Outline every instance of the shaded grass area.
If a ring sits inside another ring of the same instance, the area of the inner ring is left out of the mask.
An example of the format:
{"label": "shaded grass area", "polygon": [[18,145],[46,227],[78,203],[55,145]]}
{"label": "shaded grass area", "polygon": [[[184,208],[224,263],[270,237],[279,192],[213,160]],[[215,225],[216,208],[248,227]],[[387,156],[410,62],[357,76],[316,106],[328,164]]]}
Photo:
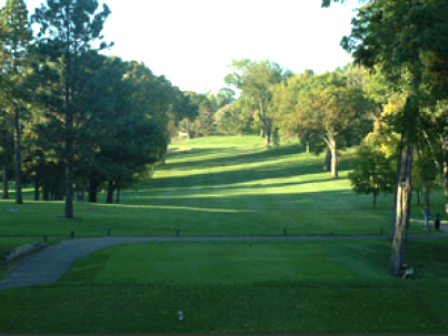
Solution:
{"label": "shaded grass area", "polygon": [[[155,244],[111,247],[82,260],[56,285],[4,291],[0,292],[0,301],[9,309],[0,311],[0,333],[258,333],[447,333],[448,323],[445,313],[448,308],[448,295],[446,257],[448,253],[448,240],[410,242],[410,258],[415,262],[418,278],[406,281],[389,277],[387,273],[388,243],[380,241],[302,242],[291,243],[265,242],[250,245],[245,243],[193,244]],[[180,309],[185,318],[180,322],[178,315]]]}
{"label": "shaded grass area", "polygon": [[[172,148],[189,147],[192,151],[170,152],[166,167],[159,167],[154,178],[141,184],[138,189],[128,189],[123,192],[121,198],[123,205],[113,205],[76,203],[75,208],[77,218],[74,222],[62,219],[63,203],[36,203],[29,201],[33,190],[25,190],[29,203],[19,209],[20,213],[10,213],[8,209],[17,208],[10,202],[0,202],[0,234],[59,235],[65,240],[73,229],[77,236],[104,236],[110,226],[113,235],[139,235],[172,236],[180,229],[181,235],[195,236],[214,235],[282,235],[285,227],[291,235],[338,235],[377,234],[388,231],[392,220],[392,196],[380,197],[377,211],[372,209],[372,198],[368,196],[357,196],[352,192],[347,177],[353,157],[353,150],[342,153],[340,180],[334,180],[322,169],[324,157],[305,153],[297,143],[285,144],[279,150],[266,151],[259,137],[216,137],[200,139],[172,144]],[[443,196],[440,191],[433,195],[433,212],[443,212]],[[411,233],[423,233],[420,223],[413,223]],[[413,217],[420,220],[422,216],[420,208],[414,205]],[[104,202],[105,193],[101,193],[100,200]]]}
{"label": "shaded grass area", "polygon": [[[1,295],[3,304],[11,308],[3,313],[1,329],[6,333],[60,333],[64,331],[77,334],[100,333],[120,334],[159,333],[233,334],[302,333],[318,334],[327,333],[347,333],[414,334],[447,333],[446,317],[443,312],[448,308],[446,291],[437,293],[430,289],[406,285],[399,287],[366,287],[328,286],[306,287],[285,285],[281,286],[208,286],[202,287],[156,286],[150,287],[134,286],[50,287],[33,290],[12,291]],[[184,320],[178,321],[179,308],[186,314]],[[22,300],[22,305],[18,308],[17,299]],[[50,307],[45,301],[55,302]],[[28,304],[23,302],[28,298]]]}

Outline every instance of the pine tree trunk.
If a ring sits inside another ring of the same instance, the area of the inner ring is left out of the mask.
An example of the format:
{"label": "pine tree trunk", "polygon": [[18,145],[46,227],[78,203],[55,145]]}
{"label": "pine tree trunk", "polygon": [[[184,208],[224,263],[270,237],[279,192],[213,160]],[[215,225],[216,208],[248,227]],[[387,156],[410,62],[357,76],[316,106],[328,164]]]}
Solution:
{"label": "pine tree trunk", "polygon": [[114,192],[116,187],[115,183],[111,181],[111,182],[108,183],[107,202],[106,200],[107,204],[113,204]]}
{"label": "pine tree trunk", "polygon": [[339,162],[337,152],[337,145],[335,140],[332,140],[331,143],[331,166],[332,178],[337,178],[339,177],[338,170],[338,166]]}
{"label": "pine tree trunk", "polygon": [[50,191],[47,183],[44,183],[43,186],[43,200],[45,201],[49,201],[50,199]]}
{"label": "pine tree trunk", "polygon": [[40,199],[40,185],[38,176],[36,176],[34,180],[34,199],[35,201],[39,201]]}
{"label": "pine tree trunk", "polygon": [[117,185],[117,193],[116,200],[116,204],[120,204],[120,200],[121,188],[119,182]]}
{"label": "pine tree trunk", "polygon": [[411,188],[411,177],[413,154],[413,148],[412,144],[408,139],[401,153],[401,165],[398,173],[399,177],[397,194],[396,207],[395,230],[392,243],[391,256],[391,273],[396,276],[401,276],[403,267],[406,262],[406,247],[410,215],[412,193]]}
{"label": "pine tree trunk", "polygon": [[15,202],[19,205],[23,204],[22,190],[21,177],[21,143],[20,120],[20,109],[16,105],[14,112],[14,135],[15,157]]}
{"label": "pine tree trunk", "polygon": [[99,184],[93,181],[90,181],[89,190],[89,202],[92,203],[97,203],[98,185]]}
{"label": "pine tree trunk", "polygon": [[8,172],[7,161],[5,160],[3,161],[2,170],[2,177],[3,187],[2,198],[5,200],[9,199],[9,184],[8,186],[9,181]]}
{"label": "pine tree trunk", "polygon": [[448,163],[446,160],[444,163],[444,180],[445,198],[445,207],[446,217],[448,220]]}
{"label": "pine tree trunk", "polygon": [[73,179],[73,144],[71,136],[72,131],[73,127],[73,120],[71,114],[72,113],[68,113],[66,118],[67,122],[67,131],[68,131],[66,143],[66,151],[67,155],[65,171],[65,218],[70,219],[74,219],[73,204],[73,187],[72,183]]}
{"label": "pine tree trunk", "polygon": [[55,200],[58,201],[63,201],[64,199],[65,191],[64,178],[63,174],[60,174],[58,177],[58,181],[54,191]]}
{"label": "pine tree trunk", "polygon": [[[71,103],[71,51],[69,50],[71,41],[67,42],[65,57],[65,118],[66,132],[65,147],[67,158],[66,156],[65,177],[65,218],[70,219],[74,219],[73,202],[73,131],[74,127],[73,120],[73,113]],[[65,21],[68,34],[66,35],[70,36],[70,10],[68,8],[67,10],[68,19]]]}

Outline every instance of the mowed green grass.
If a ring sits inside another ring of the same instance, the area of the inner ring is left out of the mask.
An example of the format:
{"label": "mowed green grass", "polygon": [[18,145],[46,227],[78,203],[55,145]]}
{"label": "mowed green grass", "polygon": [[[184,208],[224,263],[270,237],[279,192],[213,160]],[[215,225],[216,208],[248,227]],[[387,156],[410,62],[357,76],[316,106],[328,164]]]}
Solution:
{"label": "mowed green grass", "polygon": [[[8,308],[0,310],[0,333],[128,333],[314,333],[422,333],[446,333],[448,329],[446,314],[448,307],[447,265],[448,239],[441,240],[414,241],[409,244],[410,258],[416,268],[418,278],[413,280],[394,279],[387,274],[389,243],[385,241],[320,241],[195,244],[191,243],[165,243],[111,247],[79,261],[56,285],[0,291],[2,306]],[[179,309],[185,317],[179,321]]]}
{"label": "mowed green grass", "polygon": [[[359,240],[272,242],[166,243],[114,246],[82,259],[54,285],[0,291],[0,333],[84,333],[392,333],[448,333],[448,286],[448,239],[410,241],[409,258],[418,278],[408,281],[388,276],[389,243],[385,240]],[[181,235],[216,236],[282,235],[285,227],[290,235],[378,235],[381,228],[386,232],[390,228],[392,196],[381,197],[377,211],[372,210],[372,197],[353,195],[347,178],[354,150],[342,153],[341,178],[333,181],[322,169],[323,157],[305,154],[298,144],[285,145],[278,150],[266,151],[258,137],[220,137],[172,144],[172,148],[187,147],[192,150],[170,153],[167,166],[158,168],[153,179],[144,183],[137,189],[123,191],[121,205],[76,203],[76,221],[62,219],[63,203],[28,203],[20,208],[9,202],[0,202],[0,235],[52,235],[50,242],[67,239],[72,229],[79,236],[103,236],[110,226],[113,235],[174,235],[179,228]],[[422,233],[420,209],[414,204],[411,232]],[[34,238],[0,238],[0,251]],[[434,212],[443,210],[443,195],[438,191],[432,195]],[[179,309],[185,318],[179,321]],[[19,214],[8,211],[18,208]],[[31,189],[25,195],[31,198]]]}
{"label": "mowed green grass", "polygon": [[[282,235],[285,227],[290,235],[377,235],[382,229],[387,232],[392,222],[392,196],[380,197],[378,209],[373,211],[371,196],[355,195],[351,190],[347,175],[351,166],[354,150],[343,152],[341,163],[341,179],[332,180],[329,173],[323,171],[323,157],[305,153],[298,144],[285,144],[278,150],[266,151],[261,138],[254,136],[240,137],[216,137],[199,139],[172,144],[171,148],[187,147],[192,150],[169,154],[166,167],[158,167],[153,179],[143,183],[136,189],[128,189],[121,194],[121,205],[114,205],[77,203],[75,207],[76,221],[68,221],[63,218],[63,204],[59,202],[33,202],[28,200],[26,205],[18,207],[11,202],[0,201],[0,235],[20,234],[31,235],[56,235],[65,240],[73,229],[77,236],[104,236],[110,226],[113,235],[171,236],[179,229],[181,235],[190,236],[225,235],[229,236],[248,235]],[[415,221],[410,229],[415,233],[421,233],[421,208],[415,205],[412,210]],[[433,194],[433,212],[443,213],[443,196],[440,190]],[[26,189],[26,196],[31,199],[32,189]],[[12,213],[8,210],[19,208],[20,213]],[[104,192],[99,199],[104,202]]]}

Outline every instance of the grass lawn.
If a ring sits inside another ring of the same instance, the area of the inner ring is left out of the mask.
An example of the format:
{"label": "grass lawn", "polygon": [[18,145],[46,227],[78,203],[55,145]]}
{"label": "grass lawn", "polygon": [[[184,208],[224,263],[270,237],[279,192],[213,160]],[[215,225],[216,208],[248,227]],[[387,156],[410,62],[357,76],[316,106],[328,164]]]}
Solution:
{"label": "grass lawn", "polygon": [[[417,270],[417,279],[407,281],[390,277],[387,273],[388,243],[383,241],[294,242],[290,243],[277,242],[197,244],[153,244],[111,247],[81,260],[56,285],[1,291],[0,300],[7,309],[0,312],[0,332],[5,333],[382,333],[447,333],[448,321],[445,313],[448,308],[448,288],[446,260],[448,253],[448,239],[438,241],[419,241],[410,243],[411,258]],[[179,309],[184,313],[184,320],[179,320]]]}
{"label": "grass lawn", "polygon": [[[385,241],[314,241],[238,243],[166,243],[110,247],[81,260],[55,285],[0,291],[0,333],[400,333],[448,333],[448,287],[448,239],[413,241],[409,243],[409,259],[419,278],[406,281],[388,276],[389,243]],[[62,219],[63,207],[62,202],[32,202],[32,189],[25,190],[26,205],[17,207],[10,201],[0,201],[0,254],[15,246],[41,240],[47,234],[51,243],[67,239],[73,229],[78,237],[105,236],[108,228],[112,228],[112,235],[173,236],[178,229],[183,236],[280,236],[286,227],[290,235],[379,235],[381,229],[387,234],[392,218],[392,196],[380,196],[377,210],[372,210],[372,196],[354,195],[347,178],[353,157],[353,149],[342,153],[340,179],[332,180],[329,173],[322,171],[324,157],[306,154],[300,146],[293,143],[283,145],[279,150],[265,151],[261,138],[250,137],[216,137],[171,144],[171,149],[186,149],[170,153],[166,166],[157,168],[154,178],[122,193],[120,205],[77,203],[75,207],[76,221]],[[421,209],[413,199],[411,233],[425,233],[421,224]],[[431,195],[433,213],[443,213],[443,193],[438,189]],[[4,238],[5,234],[37,237]],[[178,310],[184,312],[184,319],[179,321]],[[6,270],[0,268],[0,279]]]}
{"label": "grass lawn", "polygon": [[[73,229],[77,236],[104,236],[110,226],[113,235],[136,235],[171,236],[179,229],[182,235],[192,236],[217,235],[282,235],[285,227],[291,235],[336,235],[379,234],[381,227],[386,233],[390,226],[392,215],[392,199],[390,195],[380,197],[377,211],[372,209],[372,196],[356,196],[351,190],[347,177],[354,151],[342,152],[341,179],[332,180],[329,173],[323,171],[323,157],[303,153],[303,149],[296,144],[286,144],[278,150],[266,151],[260,138],[253,136],[240,137],[214,137],[172,144],[172,148],[187,147],[192,150],[169,154],[167,166],[158,168],[154,178],[141,184],[138,189],[125,190],[121,197],[122,204],[114,205],[77,203],[75,207],[76,221],[67,221],[62,218],[63,204],[59,202],[36,203],[28,200],[26,205],[19,208],[19,214],[8,210],[18,208],[10,202],[0,201],[0,234],[58,235],[65,240]],[[443,193],[437,190],[432,196],[432,208],[434,213],[443,213]],[[422,219],[420,207],[413,205],[413,216],[418,222]],[[415,221],[410,230],[415,233],[422,233],[421,224]],[[29,189],[25,191],[26,198],[31,198],[33,190]]]}

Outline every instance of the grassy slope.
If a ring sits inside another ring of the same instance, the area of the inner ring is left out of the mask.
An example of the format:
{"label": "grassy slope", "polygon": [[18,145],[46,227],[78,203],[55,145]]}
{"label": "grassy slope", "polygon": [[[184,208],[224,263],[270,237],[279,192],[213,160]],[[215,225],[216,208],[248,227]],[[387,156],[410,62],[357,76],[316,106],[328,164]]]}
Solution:
{"label": "grassy slope", "polygon": [[[190,332],[199,333],[375,333],[447,333],[448,323],[444,313],[448,308],[447,269],[448,240],[414,242],[410,244],[410,259],[417,270],[420,279],[405,282],[387,277],[388,243],[379,241],[270,243],[244,244],[162,244],[113,247],[83,259],[55,286],[0,291],[0,301],[5,308],[0,311],[0,333],[166,333]],[[172,146],[190,146],[193,151],[171,154],[167,166],[138,190],[128,190],[122,195],[123,205],[117,206],[77,204],[79,219],[72,223],[61,219],[62,204],[26,204],[18,214],[7,212],[13,205],[1,201],[0,234],[55,234],[67,236],[72,228],[80,235],[104,235],[109,225],[116,235],[172,235],[178,227],[184,235],[280,235],[285,227],[293,234],[377,234],[380,227],[389,227],[391,197],[381,197],[378,211],[372,211],[370,197],[352,195],[346,177],[351,153],[344,153],[342,179],[333,182],[322,170],[322,158],[298,153],[298,147],[285,147],[279,151],[265,152],[258,138],[206,138]],[[442,207],[442,195],[433,196],[436,209]],[[178,309],[184,310],[185,320],[178,321]],[[420,210],[414,205],[414,218],[421,219]],[[414,224],[412,231],[421,232],[420,224]]]}
{"label": "grassy slope", "polygon": [[[174,153],[169,156],[168,165],[156,172],[155,178],[141,185],[138,190],[127,190],[122,194],[122,205],[102,205],[76,204],[77,221],[69,222],[62,218],[63,205],[59,203],[30,203],[20,208],[20,213],[10,213],[8,209],[17,208],[9,202],[0,202],[0,234],[11,234],[62,235],[61,239],[68,237],[71,230],[75,230],[78,236],[104,235],[110,226],[114,235],[173,235],[178,228],[182,235],[281,235],[286,227],[291,234],[304,235],[323,234],[378,234],[381,227],[387,232],[391,221],[391,196],[380,197],[378,211],[372,211],[371,196],[357,196],[352,193],[347,177],[351,156],[350,152],[343,153],[341,168],[341,179],[333,180],[322,169],[323,157],[304,154],[297,145],[285,146],[281,150],[266,152],[259,137],[230,137],[201,139],[172,145],[173,149],[179,146],[188,146],[192,148],[191,152]],[[433,212],[443,210],[442,193],[437,193],[433,199]],[[413,208],[414,217],[420,220],[422,216],[418,207]],[[414,225],[412,231],[421,232],[420,225]]]}

